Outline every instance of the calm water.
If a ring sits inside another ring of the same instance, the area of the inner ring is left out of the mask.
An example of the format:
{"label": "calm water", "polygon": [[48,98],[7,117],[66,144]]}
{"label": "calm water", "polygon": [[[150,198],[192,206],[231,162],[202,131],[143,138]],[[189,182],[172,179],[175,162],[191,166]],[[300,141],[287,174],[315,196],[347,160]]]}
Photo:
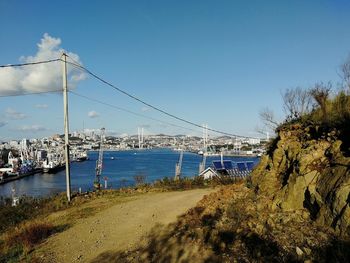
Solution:
{"label": "calm water", "polygon": [[[104,176],[108,178],[108,188],[117,188],[134,185],[134,175],[144,175],[146,178],[146,182],[153,182],[158,179],[166,177],[173,177],[175,172],[175,165],[179,158],[179,153],[168,149],[155,149],[151,150],[143,150],[137,151],[133,150],[127,151],[114,151],[104,153],[104,162],[102,174],[102,184]],[[0,186],[0,196],[10,196],[12,187],[15,187],[17,195],[40,196],[45,196],[55,194],[55,193],[65,191],[65,170],[54,174],[38,174],[5,184]],[[79,163],[76,162],[71,164],[71,187],[73,191],[78,191],[80,186],[82,191],[91,190],[94,179],[96,161],[98,157],[98,152],[89,152],[89,160]],[[198,174],[198,168],[201,161],[202,157],[196,154],[190,153],[184,153],[182,171],[182,176],[187,177],[192,177]],[[223,159],[230,159],[234,161],[251,161],[258,162],[259,159],[254,157],[226,157]],[[207,157],[207,166],[211,165],[212,160],[219,160],[219,156]]]}

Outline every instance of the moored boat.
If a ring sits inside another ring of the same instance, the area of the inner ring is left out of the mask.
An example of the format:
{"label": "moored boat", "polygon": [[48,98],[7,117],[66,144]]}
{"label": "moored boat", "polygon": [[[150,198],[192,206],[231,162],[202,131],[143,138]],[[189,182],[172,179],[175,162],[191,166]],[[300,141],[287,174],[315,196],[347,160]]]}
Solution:
{"label": "moored boat", "polygon": [[51,161],[47,163],[44,163],[42,167],[43,168],[43,172],[46,173],[51,173],[49,174],[57,173],[57,172],[62,170],[65,169],[65,164],[57,163]]}

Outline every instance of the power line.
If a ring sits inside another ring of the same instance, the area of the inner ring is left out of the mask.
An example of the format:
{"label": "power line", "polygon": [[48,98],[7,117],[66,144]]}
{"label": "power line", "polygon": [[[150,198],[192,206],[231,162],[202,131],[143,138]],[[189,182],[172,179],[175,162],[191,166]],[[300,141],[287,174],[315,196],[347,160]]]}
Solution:
{"label": "power line", "polygon": [[[143,104],[157,111],[170,117],[183,122],[202,129],[204,127],[201,125],[193,122],[177,116],[166,111],[149,103],[148,103],[141,99],[121,89],[109,82],[100,77],[81,65],[71,57],[67,55],[73,62],[65,62],[76,67],[84,71],[98,80],[107,85],[111,87],[117,91]],[[50,63],[60,61],[64,61],[60,58],[56,59],[41,61],[25,63],[16,64],[0,65],[0,68],[18,67]],[[210,128],[206,128],[207,130],[232,137],[249,138],[256,138],[254,137],[246,136],[230,133],[225,132],[218,130]],[[37,93],[22,93],[6,95],[0,95],[0,97],[18,96],[25,95],[30,95],[35,94],[46,93],[48,92],[39,92]]]}
{"label": "power line", "polygon": [[[170,117],[186,123],[199,128],[203,129],[203,126],[201,125],[177,116],[150,104],[139,98],[117,87],[116,86],[100,77],[86,68],[67,55],[73,62],[66,61],[68,63],[79,68],[95,78],[101,82],[109,86],[119,92],[143,104],[153,109]],[[205,128],[208,130],[217,133],[232,137],[249,138],[254,138],[256,137],[244,136],[225,132],[210,128]]]}
{"label": "power line", "polygon": [[[61,61],[61,60],[59,57],[58,59],[54,59],[41,61],[32,62],[15,64],[0,65],[0,68],[6,68],[17,67],[30,66],[35,65],[44,64]],[[62,90],[54,90],[52,91],[42,91],[38,92],[20,93],[15,93],[4,95],[0,95],[0,97],[10,97],[27,95],[31,95],[40,94],[58,92]]]}
{"label": "power line", "polygon": [[199,131],[186,127],[185,127],[171,123],[164,121],[151,117],[135,112],[131,111],[127,109],[123,108],[95,99],[78,93],[73,91],[70,91],[72,94],[86,99],[112,108],[129,113],[134,115],[140,117],[148,119],[161,123],[166,124],[171,126],[180,128],[197,132],[199,132]]}
{"label": "power line", "polygon": [[24,63],[14,64],[0,65],[0,68],[17,67],[28,66],[33,65],[44,64],[54,62],[61,61],[61,59],[59,58],[57,59],[48,60],[33,62]]}
{"label": "power line", "polygon": [[44,91],[38,92],[22,93],[16,93],[4,95],[0,95],[0,97],[11,97],[22,96],[33,95],[40,94],[51,93],[62,92],[62,90],[53,90],[51,91]]}

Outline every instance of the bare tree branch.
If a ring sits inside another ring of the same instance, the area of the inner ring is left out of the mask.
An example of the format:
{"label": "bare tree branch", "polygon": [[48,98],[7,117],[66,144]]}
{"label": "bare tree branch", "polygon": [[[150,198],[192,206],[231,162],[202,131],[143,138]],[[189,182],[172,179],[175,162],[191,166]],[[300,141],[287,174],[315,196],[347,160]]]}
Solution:
{"label": "bare tree branch", "polygon": [[282,93],[283,102],[284,100],[284,106],[283,106],[286,116],[286,120],[291,119],[298,118],[302,116],[311,110],[311,97],[308,91],[303,89],[299,87],[292,89],[287,89],[283,95]]}
{"label": "bare tree branch", "polygon": [[266,107],[267,108],[262,109],[259,113],[260,118],[267,127],[273,130],[274,130],[278,127],[280,123],[276,120],[273,113],[270,109]]}
{"label": "bare tree branch", "polygon": [[340,68],[341,72],[340,73],[340,77],[342,78],[343,84],[348,91],[349,93],[350,89],[350,55],[347,60],[342,64]]}

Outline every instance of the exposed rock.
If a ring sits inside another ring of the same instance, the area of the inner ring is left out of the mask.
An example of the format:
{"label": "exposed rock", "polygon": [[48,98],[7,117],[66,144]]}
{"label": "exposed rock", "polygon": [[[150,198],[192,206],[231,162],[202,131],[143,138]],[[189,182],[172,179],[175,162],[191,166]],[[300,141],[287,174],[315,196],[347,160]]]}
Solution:
{"label": "exposed rock", "polygon": [[350,210],[349,206],[350,198],[350,159],[341,149],[342,141],[336,138],[337,132],[333,131],[326,135],[329,139],[312,138],[309,127],[303,129],[296,125],[285,127],[280,130],[273,149],[270,150],[270,154],[262,158],[260,163],[252,174],[252,182],[257,192],[269,196],[272,200],[272,210],[281,209],[284,211],[290,211],[307,209],[309,213],[304,215],[304,218],[309,217],[321,224],[333,227],[339,234],[346,235],[350,234]]}

